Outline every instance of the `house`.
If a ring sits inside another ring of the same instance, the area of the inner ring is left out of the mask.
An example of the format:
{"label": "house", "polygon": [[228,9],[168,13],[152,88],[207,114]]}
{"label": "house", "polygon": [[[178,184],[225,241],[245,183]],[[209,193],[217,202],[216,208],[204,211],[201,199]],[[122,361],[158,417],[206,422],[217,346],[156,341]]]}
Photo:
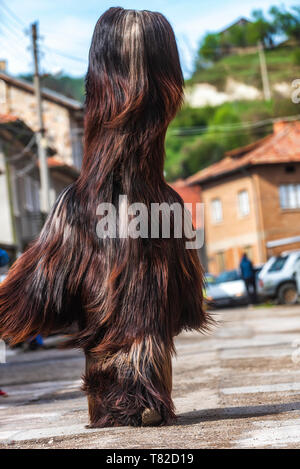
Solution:
{"label": "house", "polygon": [[[55,177],[51,182],[51,201],[53,203],[59,193],[65,187],[68,182],[64,176],[73,181],[74,177],[74,169],[78,174],[81,167],[83,151],[83,104],[54,91],[42,87],[42,100],[45,134],[49,146],[55,149],[55,160],[49,162],[52,168],[56,163],[56,168],[64,166],[64,172],[60,170],[56,172]],[[0,114],[5,115],[12,115],[23,121],[27,126],[35,132],[38,128],[38,120],[36,108],[36,101],[33,85],[27,81],[7,75],[4,71],[0,71]],[[69,166],[70,171],[66,170]]]}
{"label": "house", "polygon": [[272,255],[281,253],[284,249],[300,249],[300,121],[292,122],[276,121],[272,134],[249,145],[226,153],[225,158],[190,177],[184,182],[190,187],[200,186],[202,198],[205,208],[205,242],[209,271],[216,274],[224,270],[238,268],[242,253],[247,252],[255,264],[262,264]]}
{"label": "house", "polygon": [[[12,259],[20,252],[37,236],[44,222],[44,217],[40,209],[40,179],[35,134],[32,129],[14,115],[8,114],[4,115],[0,114],[0,247],[8,251]],[[52,185],[53,197],[65,187],[74,181],[78,176],[79,172],[77,168],[69,165],[56,157],[56,149],[47,146],[48,163]]]}
{"label": "house", "polygon": [[253,53],[257,52],[257,46],[246,46],[246,37],[244,33],[244,45],[237,46],[232,44],[231,33],[238,28],[240,32],[240,36],[245,32],[247,27],[247,26],[252,22],[243,17],[241,17],[221,31],[220,30],[219,34],[221,38],[221,43],[222,55],[231,53],[238,54],[244,54]]}
{"label": "house", "polygon": [[[5,65],[0,66],[0,169],[1,173],[0,178],[0,217],[1,221],[0,238],[0,246],[6,247],[13,254],[23,250],[28,243],[37,235],[43,223],[43,219],[40,209],[40,183],[35,133],[38,129],[37,105],[33,85],[27,81],[7,75],[5,71]],[[83,151],[83,105],[79,102],[48,89],[42,88],[42,102],[50,181],[50,198],[52,205],[60,192],[78,177],[82,161]]]}
{"label": "house", "polygon": [[[199,231],[204,238],[204,221],[202,216],[203,212],[203,208],[201,192],[201,187],[197,185],[188,186],[184,180],[178,180],[173,183],[169,184],[180,196],[190,212],[194,229]],[[204,268],[206,271],[207,265],[207,260],[205,246],[204,244],[199,250],[199,257]]]}
{"label": "house", "polygon": [[42,224],[42,216],[39,205],[39,174],[37,166],[36,146],[34,140],[34,133],[28,126],[14,116],[0,114],[0,247],[8,251],[12,259],[38,234]]}
{"label": "house", "polygon": [[236,27],[245,27],[252,22],[243,17],[240,17],[228,26],[218,33],[224,37],[226,37],[231,30]]}

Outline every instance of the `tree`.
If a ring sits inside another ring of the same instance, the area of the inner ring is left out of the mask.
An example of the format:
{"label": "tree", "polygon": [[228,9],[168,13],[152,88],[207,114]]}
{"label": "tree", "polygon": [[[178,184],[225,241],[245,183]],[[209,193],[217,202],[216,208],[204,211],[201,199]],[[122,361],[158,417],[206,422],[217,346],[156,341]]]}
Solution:
{"label": "tree", "polygon": [[214,62],[221,58],[221,38],[219,33],[208,33],[204,38],[202,43],[198,52],[198,62],[202,60],[202,62],[204,58],[205,60]]}
{"label": "tree", "polygon": [[[84,78],[79,78],[71,77],[62,73],[54,75],[50,74],[42,75],[42,86],[65,95],[66,96],[79,101],[83,102],[84,98]],[[21,75],[20,78],[24,79],[31,82],[33,81],[33,77],[30,73],[26,75]]]}
{"label": "tree", "polygon": [[218,161],[223,157],[224,153],[224,148],[222,144],[212,139],[206,135],[202,137],[197,138],[194,142],[184,145],[182,149],[183,157],[185,163],[184,167],[188,175],[193,174],[202,169]]}
{"label": "tree", "polygon": [[247,130],[239,128],[236,128],[241,124],[241,120],[237,112],[233,109],[232,104],[229,103],[224,105],[217,109],[213,117],[210,122],[207,132],[207,136],[212,140],[219,142],[223,147],[225,151],[233,149],[246,144],[249,142],[249,134]]}
{"label": "tree", "polygon": [[259,42],[261,42],[267,47],[272,47],[274,43],[274,36],[276,32],[276,27],[264,17],[262,10],[253,10],[252,15],[253,21],[247,24],[246,29],[246,39],[248,45],[255,45]]}
{"label": "tree", "polygon": [[[248,25],[243,25],[235,24],[237,25],[232,26],[228,31],[226,39],[226,44],[227,42],[229,46],[244,47],[248,45],[247,40],[246,30]],[[225,44],[222,45],[225,46]]]}
{"label": "tree", "polygon": [[300,6],[295,6],[291,8],[291,11],[287,11],[284,7],[279,8],[279,7],[274,6],[270,9],[270,13],[273,18],[273,23],[277,33],[286,35],[288,38],[292,38],[299,42],[300,42]]}

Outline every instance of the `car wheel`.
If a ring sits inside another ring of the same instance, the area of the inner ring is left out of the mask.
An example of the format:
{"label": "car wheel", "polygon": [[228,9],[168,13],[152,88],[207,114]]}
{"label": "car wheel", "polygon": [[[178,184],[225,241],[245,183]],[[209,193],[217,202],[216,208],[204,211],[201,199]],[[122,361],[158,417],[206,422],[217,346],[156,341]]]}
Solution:
{"label": "car wheel", "polygon": [[296,304],[298,298],[298,294],[297,289],[295,284],[291,282],[284,283],[286,284],[281,285],[278,291],[278,298],[280,303],[282,304],[291,305]]}

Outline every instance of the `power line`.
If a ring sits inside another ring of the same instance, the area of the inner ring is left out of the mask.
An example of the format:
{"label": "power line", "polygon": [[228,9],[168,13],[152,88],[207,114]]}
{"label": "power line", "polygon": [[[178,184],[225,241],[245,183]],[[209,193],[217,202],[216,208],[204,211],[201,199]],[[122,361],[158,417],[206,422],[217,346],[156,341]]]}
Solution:
{"label": "power line", "polygon": [[[24,50],[24,38],[22,38],[22,46],[21,43],[21,38],[15,36],[15,33],[10,30],[7,26],[8,25],[2,24],[2,28],[3,28],[7,31],[6,34],[7,34],[12,38],[13,38],[14,43],[11,45],[14,47],[16,46],[21,52],[21,49],[23,54]],[[25,50],[26,52],[26,47]],[[5,37],[4,38],[5,40]]]}
{"label": "power line", "polygon": [[19,18],[6,4],[3,0],[2,0],[0,4],[0,7],[6,11],[10,17],[14,19],[15,22],[19,24],[19,25],[23,27],[27,27],[27,26],[24,22],[24,21]]}
{"label": "power line", "polygon": [[36,157],[34,157],[32,161],[28,163],[25,167],[19,170],[18,171],[17,169],[15,173],[16,177],[21,178],[25,176],[25,175],[29,173],[35,168],[36,168],[37,162],[38,161]]}
{"label": "power line", "polygon": [[[22,28],[11,21],[11,19],[7,14],[7,12],[2,10],[2,13],[7,16],[4,18],[6,23],[5,23],[7,27],[9,27],[12,31],[13,32],[23,38],[22,39],[23,41],[25,35],[26,35],[25,29],[22,25]],[[0,2],[0,6],[1,8],[1,4]]]}
{"label": "power line", "polygon": [[197,127],[191,127],[189,128],[185,127],[174,129],[170,132],[174,135],[195,135],[204,133],[208,131],[223,132],[227,132],[243,130],[247,130],[253,128],[257,128],[266,126],[282,120],[289,122],[295,121],[300,119],[300,113],[299,115],[279,117],[277,118],[270,118],[259,121],[252,122],[250,121],[238,123],[236,124],[218,125],[206,127],[207,126]]}
{"label": "power line", "polygon": [[44,45],[43,48],[43,49],[47,50],[56,55],[58,55],[65,58],[75,61],[87,64],[87,60],[82,58],[77,57],[67,54],[55,49],[49,47]]}
{"label": "power line", "polygon": [[31,150],[33,146],[36,142],[36,137],[37,136],[33,135],[29,142],[23,149],[21,152],[12,156],[7,158],[8,162],[15,162],[21,159]]}

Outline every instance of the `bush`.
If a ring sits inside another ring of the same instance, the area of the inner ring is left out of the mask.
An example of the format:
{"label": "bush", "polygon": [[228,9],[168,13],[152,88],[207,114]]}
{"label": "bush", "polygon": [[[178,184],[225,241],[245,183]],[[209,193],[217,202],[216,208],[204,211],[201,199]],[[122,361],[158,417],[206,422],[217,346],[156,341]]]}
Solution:
{"label": "bush", "polygon": [[[238,114],[230,103],[227,103],[219,108],[215,113],[212,119],[211,119],[207,134],[210,140],[214,140],[222,144],[223,148],[227,150],[233,149],[246,144],[249,142],[249,132],[245,129],[241,128],[241,120]],[[227,128],[223,130],[219,128],[224,126]],[[239,128],[235,127],[239,125]]]}
{"label": "bush", "polygon": [[300,50],[299,48],[294,51],[293,50],[292,58],[293,64],[298,65],[300,65]]}
{"label": "bush", "polygon": [[218,161],[223,157],[224,153],[224,148],[221,144],[216,141],[210,139],[205,136],[203,136],[191,143],[183,146],[182,151],[186,169],[190,175],[195,173],[200,170]]}

